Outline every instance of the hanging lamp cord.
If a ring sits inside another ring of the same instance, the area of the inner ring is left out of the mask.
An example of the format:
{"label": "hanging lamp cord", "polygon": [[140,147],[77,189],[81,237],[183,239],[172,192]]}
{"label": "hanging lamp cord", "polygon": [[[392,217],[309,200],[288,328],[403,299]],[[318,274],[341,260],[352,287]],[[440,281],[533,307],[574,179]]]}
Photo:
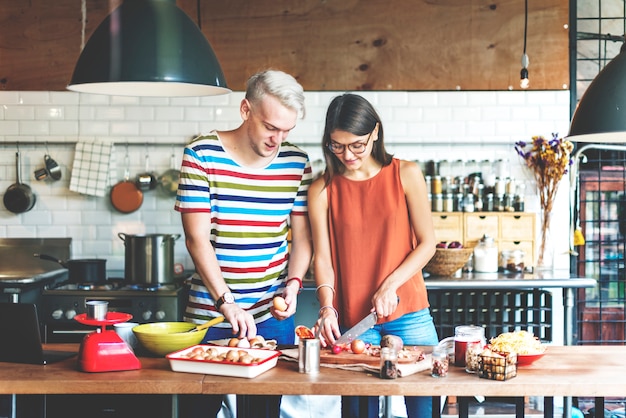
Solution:
{"label": "hanging lamp cord", "polygon": [[524,31],[524,36],[523,53],[526,54],[527,35],[528,15],[528,0],[525,0],[525,12]]}

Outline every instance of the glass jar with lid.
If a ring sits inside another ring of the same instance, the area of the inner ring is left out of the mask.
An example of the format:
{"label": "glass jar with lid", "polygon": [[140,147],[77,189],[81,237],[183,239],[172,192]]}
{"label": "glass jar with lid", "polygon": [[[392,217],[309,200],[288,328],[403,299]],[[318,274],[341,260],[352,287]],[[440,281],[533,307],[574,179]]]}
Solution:
{"label": "glass jar with lid", "polygon": [[502,250],[500,254],[499,266],[499,270],[505,272],[511,272],[520,273],[524,271],[525,267],[524,261],[525,255],[523,250],[515,249],[517,250]]}
{"label": "glass jar with lid", "polygon": [[473,253],[474,271],[481,273],[494,273],[498,272],[498,249],[493,238],[485,234],[474,249]]}

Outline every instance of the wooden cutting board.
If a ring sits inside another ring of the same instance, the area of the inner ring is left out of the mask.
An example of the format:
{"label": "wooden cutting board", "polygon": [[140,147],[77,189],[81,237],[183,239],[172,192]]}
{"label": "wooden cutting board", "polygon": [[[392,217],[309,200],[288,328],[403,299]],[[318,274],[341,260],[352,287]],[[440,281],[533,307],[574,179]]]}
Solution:
{"label": "wooden cutting board", "polygon": [[[380,357],[377,355],[370,355],[365,353],[359,354],[352,353],[351,351],[343,351],[338,354],[334,354],[330,348],[323,348],[320,352],[320,364],[343,364],[347,365],[354,364],[365,364],[373,366],[379,366],[380,362]],[[422,351],[409,352],[409,358],[399,358],[398,362],[408,364],[417,362],[420,357],[423,353]]]}

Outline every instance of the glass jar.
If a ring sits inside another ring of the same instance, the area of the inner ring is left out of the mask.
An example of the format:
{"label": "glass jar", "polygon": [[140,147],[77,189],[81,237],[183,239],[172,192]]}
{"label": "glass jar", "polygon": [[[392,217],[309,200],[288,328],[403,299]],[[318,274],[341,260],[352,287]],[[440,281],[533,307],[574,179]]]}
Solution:
{"label": "glass jar", "polygon": [[435,346],[431,355],[431,376],[436,377],[446,377],[448,374],[449,363],[447,349],[442,346]]}
{"label": "glass jar", "polygon": [[483,344],[481,340],[477,341],[472,341],[467,343],[466,348],[465,370],[469,373],[477,373],[479,370],[479,364],[480,356],[482,352],[483,348]]}
{"label": "glass jar", "polygon": [[524,261],[525,255],[524,250],[504,250],[500,253],[499,270],[505,272],[511,272],[520,273],[524,271],[525,267]]}
{"label": "glass jar", "polygon": [[493,238],[486,235],[478,242],[473,252],[474,258],[473,262],[474,271],[481,273],[494,273],[498,272],[498,266],[499,262],[498,253],[498,249]]}
{"label": "glass jar", "polygon": [[466,352],[468,344],[474,342],[480,342],[484,347],[485,343],[485,339],[484,328],[472,325],[455,326],[454,346],[455,360],[455,366],[462,367],[466,367]]}
{"label": "glass jar", "polygon": [[382,347],[380,354],[380,378],[385,379],[393,379],[397,378],[398,374],[397,367],[397,355],[396,351],[392,348],[388,347]]}

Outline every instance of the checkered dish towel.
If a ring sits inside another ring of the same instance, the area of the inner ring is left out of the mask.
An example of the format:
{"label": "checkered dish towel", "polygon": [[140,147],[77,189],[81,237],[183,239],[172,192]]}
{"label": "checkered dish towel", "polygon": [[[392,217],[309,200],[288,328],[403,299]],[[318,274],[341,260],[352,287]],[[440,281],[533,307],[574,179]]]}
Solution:
{"label": "checkered dish towel", "polygon": [[116,167],[114,155],[114,143],[109,140],[99,140],[80,141],[76,144],[75,155],[72,169],[70,185],[69,187],[71,191],[88,195],[101,197],[105,196],[108,186],[114,184],[116,175]]}

